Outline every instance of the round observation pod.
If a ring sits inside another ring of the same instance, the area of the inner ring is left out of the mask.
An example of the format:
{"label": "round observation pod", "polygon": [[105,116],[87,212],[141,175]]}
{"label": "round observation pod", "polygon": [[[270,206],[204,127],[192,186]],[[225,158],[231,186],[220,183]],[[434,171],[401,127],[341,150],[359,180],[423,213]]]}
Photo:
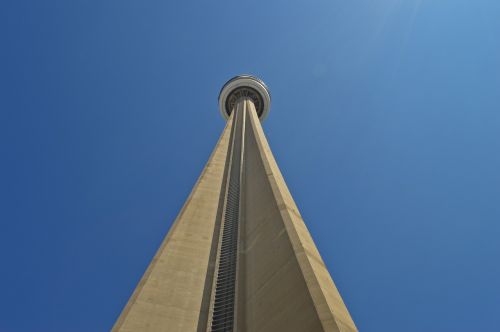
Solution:
{"label": "round observation pod", "polygon": [[222,116],[227,120],[229,117],[235,105],[240,98],[250,98],[254,103],[259,119],[263,122],[269,113],[271,99],[268,88],[262,80],[250,75],[240,75],[231,79],[223,86],[219,95],[219,109]]}

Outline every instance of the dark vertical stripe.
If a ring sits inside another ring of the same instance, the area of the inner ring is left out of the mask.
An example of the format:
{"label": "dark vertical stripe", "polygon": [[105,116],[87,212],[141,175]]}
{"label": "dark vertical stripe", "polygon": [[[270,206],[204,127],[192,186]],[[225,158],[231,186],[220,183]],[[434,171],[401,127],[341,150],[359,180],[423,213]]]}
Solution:
{"label": "dark vertical stripe", "polygon": [[221,231],[221,227],[223,220],[223,212],[225,201],[229,167],[231,156],[231,142],[233,141],[234,131],[232,127],[230,130],[228,147],[227,149],[224,168],[223,179],[221,186],[220,195],[215,224],[213,233],[211,251],[210,249],[209,263],[206,274],[205,284],[201,307],[200,315],[198,321],[197,332],[207,332],[207,325],[209,321],[209,308],[211,304],[211,297],[216,268],[216,261],[218,253],[218,245]]}
{"label": "dark vertical stripe", "polygon": [[[217,272],[217,280],[215,289],[214,304],[211,325],[212,332],[229,332],[234,330],[235,298],[237,258],[240,199],[240,176],[242,144],[243,120],[244,120],[243,107],[235,107],[234,137],[231,149],[231,164],[229,174],[229,182],[226,197],[226,204],[220,251],[219,256],[219,264]],[[239,105],[243,106],[243,103],[238,103]]]}

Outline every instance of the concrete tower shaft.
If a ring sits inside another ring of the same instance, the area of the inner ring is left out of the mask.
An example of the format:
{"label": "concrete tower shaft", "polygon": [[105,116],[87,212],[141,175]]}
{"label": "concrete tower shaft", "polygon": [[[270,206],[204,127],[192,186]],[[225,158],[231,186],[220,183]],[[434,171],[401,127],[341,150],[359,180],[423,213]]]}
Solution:
{"label": "concrete tower shaft", "polygon": [[[261,122],[269,112],[270,99],[267,87],[258,79],[248,76],[240,76],[228,82],[222,89],[219,100],[220,108],[228,122],[207,164],[175,222],[116,323],[112,331],[126,331],[271,332],[357,331],[349,313],[325,266],[280,172],[263,131]],[[237,93],[251,88],[256,95]]]}

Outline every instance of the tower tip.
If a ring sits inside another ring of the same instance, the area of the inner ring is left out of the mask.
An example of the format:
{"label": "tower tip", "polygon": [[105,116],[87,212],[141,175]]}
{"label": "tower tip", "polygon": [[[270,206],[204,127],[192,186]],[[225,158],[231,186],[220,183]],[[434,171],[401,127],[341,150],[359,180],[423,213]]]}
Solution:
{"label": "tower tip", "polygon": [[227,120],[230,115],[232,110],[238,99],[245,97],[251,98],[253,100],[258,116],[261,121],[264,121],[269,112],[271,99],[268,88],[262,80],[256,77],[249,75],[238,75],[229,80],[222,88],[219,97],[219,110],[222,116]]}

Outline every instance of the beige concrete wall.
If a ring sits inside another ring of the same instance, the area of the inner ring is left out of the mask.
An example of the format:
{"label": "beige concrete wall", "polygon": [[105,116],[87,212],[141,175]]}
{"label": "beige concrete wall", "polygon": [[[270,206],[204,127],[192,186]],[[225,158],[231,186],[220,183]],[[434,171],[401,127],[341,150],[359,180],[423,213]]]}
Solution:
{"label": "beige concrete wall", "polygon": [[[238,307],[239,331],[251,332],[282,331],[350,331],[357,330],[324,264],[281,175],[263,132],[255,111],[250,111],[247,119],[243,197],[244,201],[242,228],[242,242],[240,246],[241,267],[238,292],[245,296],[239,296]],[[247,102],[247,107],[252,110],[254,106],[251,102]]]}
{"label": "beige concrete wall", "polygon": [[229,120],[213,153],[175,222],[152,261],[113,328],[113,331],[127,332],[188,331],[195,331],[199,328],[199,320],[206,318],[208,306],[209,293],[213,271],[209,263],[212,249],[212,241],[217,220],[220,216],[220,192],[223,185],[224,172],[232,121]]}

